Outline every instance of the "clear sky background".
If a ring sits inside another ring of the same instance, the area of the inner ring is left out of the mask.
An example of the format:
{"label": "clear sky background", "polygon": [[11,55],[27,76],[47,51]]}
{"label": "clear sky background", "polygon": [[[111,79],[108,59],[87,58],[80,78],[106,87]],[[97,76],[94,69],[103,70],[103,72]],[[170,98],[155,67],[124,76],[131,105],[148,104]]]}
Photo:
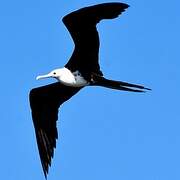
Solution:
{"label": "clear sky background", "polygon": [[[48,180],[111,180],[180,180],[180,174],[180,85],[180,61],[179,57],[180,39],[180,0],[154,0],[148,1],[140,0],[136,1],[128,0],[126,1],[131,7],[117,19],[103,21],[98,26],[101,40],[100,61],[105,77],[144,85],[154,90],[144,94],[124,92],[97,87],[88,87],[84,89],[61,107],[58,120],[59,138]],[[82,7],[108,1],[94,0],[77,0],[73,1],[61,0],[37,0],[25,1],[21,0],[11,1],[0,1],[0,59],[1,65],[0,76],[1,80],[0,107],[1,120],[0,131],[0,179],[9,180],[44,180],[35,138],[28,98],[28,93],[32,88],[54,82],[54,80],[48,80],[36,81],[35,76],[47,73],[53,69],[63,66],[71,55],[73,48],[73,43],[67,30],[61,21],[62,17],[72,11]]]}

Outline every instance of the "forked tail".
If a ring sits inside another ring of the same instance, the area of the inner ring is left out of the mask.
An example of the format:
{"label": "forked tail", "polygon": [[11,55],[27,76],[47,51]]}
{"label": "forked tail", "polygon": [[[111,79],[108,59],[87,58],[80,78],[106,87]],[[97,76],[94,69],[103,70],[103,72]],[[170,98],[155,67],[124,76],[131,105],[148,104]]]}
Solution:
{"label": "forked tail", "polygon": [[152,90],[141,85],[132,84],[120,81],[110,80],[105,78],[101,76],[95,75],[92,76],[93,83],[90,85],[95,86],[102,86],[108,88],[119,90],[127,91],[136,92],[145,92],[145,90]]}

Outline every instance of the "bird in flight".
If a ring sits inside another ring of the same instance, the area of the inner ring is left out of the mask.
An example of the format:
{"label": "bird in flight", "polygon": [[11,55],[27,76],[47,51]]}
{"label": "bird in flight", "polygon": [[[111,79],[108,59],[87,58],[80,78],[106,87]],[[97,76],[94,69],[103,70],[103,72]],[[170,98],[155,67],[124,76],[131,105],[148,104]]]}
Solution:
{"label": "bird in flight", "polygon": [[137,92],[145,92],[145,90],[151,90],[141,85],[132,84],[120,81],[110,80],[104,77],[99,65],[99,36],[96,26],[102,19],[113,19],[117,17],[130,6],[126,4],[114,2],[115,3],[105,3],[83,8],[82,8],[67,15],[63,18],[63,22],[70,33],[74,42],[75,46],[73,53],[66,65],[62,68],[56,69],[45,75],[38,76],[37,79],[50,78],[55,78],[58,82],[44,86],[32,89],[30,92],[30,104],[32,112],[32,116],[41,163],[45,177],[47,177],[49,167],[54,154],[54,150],[56,147],[56,141],[58,137],[56,122],[58,119],[58,107],[86,86],[101,86],[118,90]]}

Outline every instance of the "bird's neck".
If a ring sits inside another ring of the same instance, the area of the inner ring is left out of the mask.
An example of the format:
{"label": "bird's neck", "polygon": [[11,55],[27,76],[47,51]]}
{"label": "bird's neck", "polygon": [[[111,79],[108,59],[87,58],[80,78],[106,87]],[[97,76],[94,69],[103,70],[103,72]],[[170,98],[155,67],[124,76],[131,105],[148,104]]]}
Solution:
{"label": "bird's neck", "polygon": [[75,84],[75,78],[72,72],[68,69],[64,67],[64,68],[61,69],[61,75],[56,78],[63,84],[66,85],[71,85]]}
{"label": "bird's neck", "polygon": [[62,67],[62,72],[61,77],[60,75],[57,79],[63,84],[67,86],[76,87],[82,87],[88,85],[88,83],[81,75],[81,74],[76,71],[77,72],[72,72],[68,69],[64,67],[63,69]]}

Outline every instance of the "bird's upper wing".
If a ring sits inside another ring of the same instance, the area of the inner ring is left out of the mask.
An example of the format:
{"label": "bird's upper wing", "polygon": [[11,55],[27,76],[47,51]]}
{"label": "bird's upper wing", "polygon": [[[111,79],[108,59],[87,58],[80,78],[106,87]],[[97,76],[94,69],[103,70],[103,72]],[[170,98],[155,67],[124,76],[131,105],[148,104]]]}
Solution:
{"label": "bird's upper wing", "polygon": [[66,101],[79,91],[82,88],[76,88],[65,86],[61,84],[58,82],[59,83],[55,83],[48,85],[32,89],[30,92],[30,104],[32,111],[32,117],[35,129],[35,131],[40,157],[45,177],[47,176],[49,166],[51,165],[51,158],[53,157],[54,149],[56,146],[56,140],[58,137],[56,122],[58,118],[58,109],[61,104]]}
{"label": "bird's upper wing", "polygon": [[127,4],[121,3],[103,3],[105,4],[101,4],[83,8],[73,12],[67,15],[63,18],[63,21],[65,25],[69,31],[75,44],[75,48],[73,53],[69,61],[65,66],[73,71],[78,70],[83,74],[83,76],[87,78],[90,73],[93,72],[97,74],[102,75],[99,64],[98,60],[99,48],[99,36],[96,27],[96,25],[100,20],[105,19],[112,19],[118,17],[125,9],[129,7]]}

